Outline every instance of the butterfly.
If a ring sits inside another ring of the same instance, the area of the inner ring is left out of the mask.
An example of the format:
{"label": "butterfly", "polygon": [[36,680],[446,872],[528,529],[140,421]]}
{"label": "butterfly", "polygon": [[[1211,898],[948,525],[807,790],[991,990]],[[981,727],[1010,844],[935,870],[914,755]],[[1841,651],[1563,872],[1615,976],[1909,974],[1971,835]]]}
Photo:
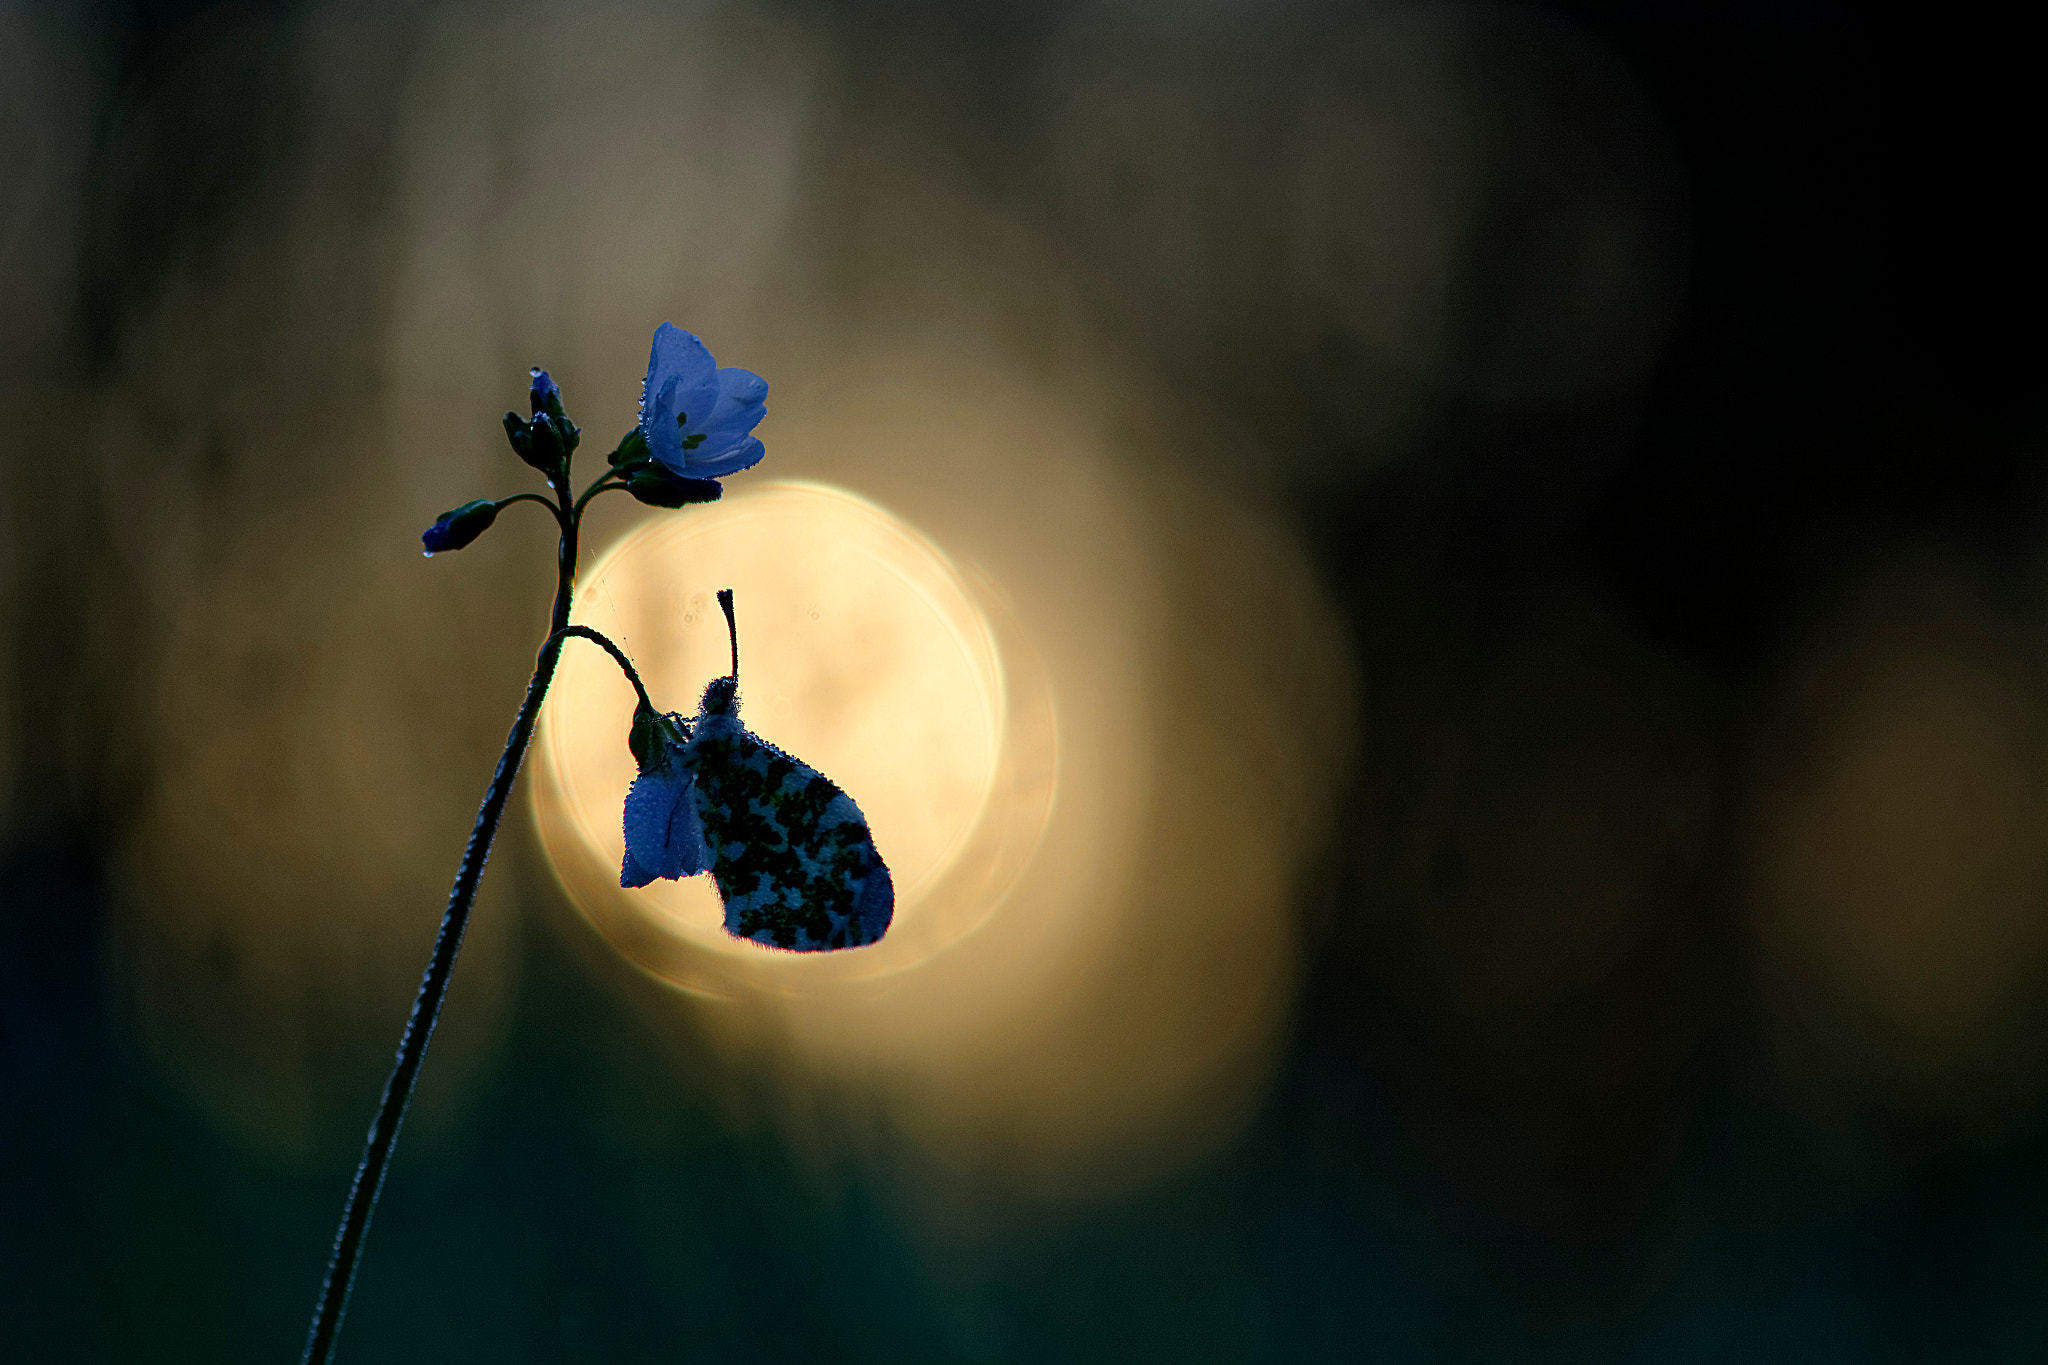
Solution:
{"label": "butterfly", "polygon": [[732,673],[709,682],[694,720],[644,707],[635,716],[630,744],[640,769],[624,806],[625,853],[620,876],[623,888],[710,871],[723,898],[727,932],[770,946],[799,952],[853,948],[880,940],[893,918],[893,883],[864,817],[852,799],[821,773],[750,732],[738,719],[738,647],[731,589],[717,593],[732,642]]}

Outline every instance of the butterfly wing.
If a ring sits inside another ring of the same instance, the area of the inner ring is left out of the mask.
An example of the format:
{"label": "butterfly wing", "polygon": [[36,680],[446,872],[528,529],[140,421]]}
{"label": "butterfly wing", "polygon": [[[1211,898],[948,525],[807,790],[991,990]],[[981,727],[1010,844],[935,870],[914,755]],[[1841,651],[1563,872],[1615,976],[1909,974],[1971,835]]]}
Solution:
{"label": "butterfly wing", "polygon": [[821,773],[762,740],[733,720],[701,727],[691,746],[695,798],[715,879],[724,901],[726,929],[732,934],[786,950],[817,951],[860,946],[881,939],[893,917],[893,884],[863,817],[853,800]]}
{"label": "butterfly wing", "polygon": [[626,849],[621,871],[621,887],[634,888],[648,885],[653,879],[686,877],[708,871],[709,857],[694,798],[690,776],[664,780],[642,776],[629,793],[624,812]]}
{"label": "butterfly wing", "polygon": [[680,878],[708,871],[710,860],[694,794],[695,773],[687,758],[687,747],[670,739],[642,770],[626,797],[623,814],[625,848],[620,885],[626,888],[643,887],[657,878]]}

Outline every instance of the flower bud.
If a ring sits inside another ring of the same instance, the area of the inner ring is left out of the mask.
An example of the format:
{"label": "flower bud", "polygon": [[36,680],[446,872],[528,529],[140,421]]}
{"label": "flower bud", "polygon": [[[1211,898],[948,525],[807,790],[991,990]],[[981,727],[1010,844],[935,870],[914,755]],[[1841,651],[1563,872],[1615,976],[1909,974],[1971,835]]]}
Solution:
{"label": "flower bud", "polygon": [[425,554],[429,557],[440,551],[461,549],[470,544],[493,524],[499,509],[498,504],[489,500],[475,500],[443,514],[421,536]]}
{"label": "flower bud", "polygon": [[552,475],[558,471],[567,453],[558,427],[554,419],[544,412],[536,416],[529,426],[531,452],[526,461],[544,473]]}
{"label": "flower bud", "polygon": [[530,401],[532,414],[537,418],[544,414],[558,418],[565,415],[559,388],[544,369],[533,367],[530,371],[531,378]]}

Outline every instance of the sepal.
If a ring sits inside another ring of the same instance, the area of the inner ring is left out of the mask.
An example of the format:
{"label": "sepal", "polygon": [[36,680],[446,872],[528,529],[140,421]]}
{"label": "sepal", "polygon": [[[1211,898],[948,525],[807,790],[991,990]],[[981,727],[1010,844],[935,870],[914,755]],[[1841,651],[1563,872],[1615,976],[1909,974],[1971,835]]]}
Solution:
{"label": "sepal", "polygon": [[[544,399],[536,390],[535,402],[537,410],[530,421],[511,411],[506,412],[503,420],[509,442],[522,461],[552,479],[561,475],[565,462],[580,443],[580,429],[560,411],[559,390],[552,390]],[[556,411],[545,410],[550,404]]]}
{"label": "sepal", "polygon": [[636,500],[646,505],[666,509],[674,509],[689,505],[718,501],[722,494],[722,486],[717,480],[677,477],[658,464],[650,462],[625,471],[625,488]]}
{"label": "sepal", "polygon": [[686,744],[689,737],[688,724],[678,717],[661,714],[643,705],[636,709],[628,740],[629,748],[641,773],[666,767],[671,746]]}
{"label": "sepal", "polygon": [[653,459],[644,433],[637,426],[624,437],[607,457],[610,466],[615,467]]}
{"label": "sepal", "polygon": [[579,432],[575,425],[567,420],[544,412],[535,416],[529,425],[531,452],[527,462],[551,477],[558,475],[577,443]]}
{"label": "sepal", "polygon": [[514,411],[508,410],[504,415],[503,422],[509,442],[516,453],[523,462],[534,465],[533,446],[531,424]]}

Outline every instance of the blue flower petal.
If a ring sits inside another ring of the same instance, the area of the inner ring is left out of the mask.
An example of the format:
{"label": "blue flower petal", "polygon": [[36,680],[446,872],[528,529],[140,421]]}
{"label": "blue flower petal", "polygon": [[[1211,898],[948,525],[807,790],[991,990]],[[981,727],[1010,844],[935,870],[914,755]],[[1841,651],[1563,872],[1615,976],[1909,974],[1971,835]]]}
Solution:
{"label": "blue flower petal", "polygon": [[697,476],[688,468],[682,442],[686,429],[678,425],[678,416],[686,416],[693,430],[712,414],[720,395],[719,374],[713,357],[700,339],[665,322],[654,335],[641,404],[640,429],[656,459],[681,475]]}
{"label": "blue flower petal", "polygon": [[758,461],[765,451],[751,433],[765,415],[766,381],[751,372],[733,367],[719,371],[721,392],[708,420],[700,426],[693,422],[685,433],[685,439],[701,431],[703,439],[683,453],[690,474],[695,477],[719,477],[743,469]]}
{"label": "blue flower petal", "polygon": [[719,397],[703,426],[707,432],[736,431],[743,434],[751,431],[763,419],[768,385],[764,379],[750,371],[735,367],[724,367],[718,371]]}
{"label": "blue flower petal", "polygon": [[[761,460],[765,452],[764,444],[757,438],[748,435],[741,441],[706,458],[694,459],[689,467],[691,478],[717,479],[749,468]],[[712,448],[708,442],[706,446],[693,453],[693,458]]]}

